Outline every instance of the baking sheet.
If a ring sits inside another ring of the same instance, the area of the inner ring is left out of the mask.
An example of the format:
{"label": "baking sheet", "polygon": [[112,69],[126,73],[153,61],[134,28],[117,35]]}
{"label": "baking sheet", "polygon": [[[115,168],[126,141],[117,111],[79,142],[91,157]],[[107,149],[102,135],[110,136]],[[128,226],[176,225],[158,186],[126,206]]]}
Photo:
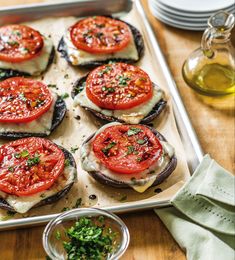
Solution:
{"label": "baking sheet", "polygon": [[[149,43],[148,35],[136,9],[135,4],[131,12],[121,18],[137,27],[141,32],[144,38],[146,48],[144,56],[137,65],[144,69],[150,76],[152,80],[167,92],[168,108],[159,118],[154,121],[154,127],[164,135],[171,144],[175,147],[178,164],[176,169],[168,179],[160,185],[151,188],[142,194],[140,194],[131,189],[118,189],[102,185],[93,180],[88,174],[81,169],[79,157],[79,150],[74,153],[78,169],[78,181],[73,187],[67,196],[61,199],[59,202],[34,209],[23,215],[18,213],[13,216],[9,217],[4,210],[0,210],[0,219],[8,222],[14,224],[13,219],[25,217],[25,224],[30,217],[40,216],[57,213],[61,212],[64,208],[72,208],[76,205],[77,200],[81,198],[81,206],[87,207],[92,206],[110,209],[112,208],[116,211],[125,211],[138,208],[138,205],[149,205],[153,206],[165,204],[190,176],[184,149],[177,130],[174,118],[171,99],[165,77],[162,73],[160,64],[154,58],[153,50]],[[63,122],[59,127],[49,138],[56,143],[63,146],[69,150],[73,147],[80,147],[82,142],[97,129],[101,126],[101,122],[82,108],[75,109],[71,97],[65,99],[68,109],[67,115]],[[36,78],[48,84],[56,84],[57,87],[56,92],[59,94],[70,93],[72,88],[72,84],[79,78],[87,73],[88,71],[75,68],[70,66],[64,59],[60,58],[60,54],[56,52],[56,59],[44,76]],[[40,31],[44,35],[50,37],[56,47],[61,37],[67,28],[78,19],[74,17],[53,18],[53,17],[25,23]],[[88,199],[91,194],[98,196],[96,200]],[[156,188],[160,188],[162,192],[156,194]],[[80,120],[75,119],[76,115],[80,115]],[[0,227],[5,226],[7,225],[0,222]]]}

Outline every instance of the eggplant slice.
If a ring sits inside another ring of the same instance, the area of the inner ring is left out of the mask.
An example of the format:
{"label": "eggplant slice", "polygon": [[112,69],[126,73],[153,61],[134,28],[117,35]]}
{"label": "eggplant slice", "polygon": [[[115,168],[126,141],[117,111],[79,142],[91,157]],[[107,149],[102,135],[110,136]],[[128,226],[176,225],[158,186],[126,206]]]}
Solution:
{"label": "eggplant slice", "polygon": [[[67,110],[66,105],[64,100],[59,97],[58,97],[55,103],[54,112],[52,120],[52,125],[50,131],[50,133],[54,131],[60,124],[62,122]],[[13,139],[29,137],[37,136],[38,137],[44,137],[48,136],[47,134],[43,133],[38,133],[20,132],[4,132],[0,133],[0,138],[3,139]]]}
{"label": "eggplant slice", "polygon": [[[73,182],[69,183],[64,189],[53,195],[44,199],[37,204],[32,207],[33,208],[34,208],[45,205],[54,203],[59,200],[67,194],[73,185],[75,181],[76,177],[76,172],[73,179]],[[70,166],[76,169],[76,163],[71,153],[66,149],[60,146],[59,146],[60,148],[63,152],[65,156],[65,159],[69,161],[69,166]],[[0,208],[7,210],[11,212],[15,212],[14,208],[13,208],[2,198],[0,198]]]}
{"label": "eggplant slice", "polygon": [[[101,172],[99,171],[92,171],[88,172],[88,174],[97,181],[102,184],[111,186],[117,188],[130,188],[130,187],[127,183],[120,181],[118,181],[109,177],[108,177]],[[149,187],[155,186],[161,183],[171,175],[171,174],[175,169],[177,165],[177,159],[174,155],[170,160],[168,164],[164,170],[157,175],[156,179],[152,185]],[[166,141],[165,137],[152,127],[146,126],[147,127],[155,134],[160,141]],[[88,142],[94,137],[95,133],[94,133],[82,144],[84,144]]]}
{"label": "eggplant slice", "polygon": [[[22,76],[34,76],[27,73],[15,70],[9,69],[1,69],[0,67],[0,81],[1,81],[8,78]],[[46,71],[50,65],[51,65],[54,59],[55,55],[55,48],[53,47],[51,52],[50,55],[47,66],[45,70]]]}
{"label": "eggplant slice", "polygon": [[[153,119],[160,115],[160,114],[164,109],[166,107],[167,101],[163,99],[162,99],[153,107],[152,111],[148,112],[150,113],[144,117],[140,122],[142,124],[146,124],[150,123]],[[87,107],[82,107],[86,110],[89,111],[97,117],[107,122],[114,122],[116,121],[122,123],[126,123],[125,121],[118,119],[114,117],[105,115],[99,112]],[[88,75],[86,75],[78,80],[74,85],[71,94],[72,98],[74,99],[76,95],[80,93],[85,87],[86,81]],[[152,83],[154,88],[156,86],[155,83]]]}
{"label": "eggplant slice", "polygon": [[[113,58],[101,61],[94,61],[83,63],[85,64],[76,65],[77,67],[91,69],[110,62],[115,62],[134,63],[136,62],[143,56],[144,52],[144,41],[142,36],[139,30],[133,26],[128,23],[121,20],[123,22],[127,24],[130,28],[133,35],[135,44],[138,54],[138,60],[129,59],[123,58]],[[65,58],[67,61],[68,62],[71,64],[67,51],[67,47],[63,37],[62,37],[58,44],[57,51],[61,53],[61,57]]]}

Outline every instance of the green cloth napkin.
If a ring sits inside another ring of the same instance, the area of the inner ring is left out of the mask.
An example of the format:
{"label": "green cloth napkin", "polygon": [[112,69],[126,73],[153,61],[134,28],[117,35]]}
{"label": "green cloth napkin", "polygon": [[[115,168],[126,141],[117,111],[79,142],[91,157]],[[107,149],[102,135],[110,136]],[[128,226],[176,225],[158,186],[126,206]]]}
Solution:
{"label": "green cloth napkin", "polygon": [[160,209],[155,209],[155,211],[171,233],[182,249],[186,251],[187,259],[192,260],[231,260],[235,259],[235,177],[219,165],[208,155],[206,155],[190,179],[177,193],[171,200],[173,207]]}

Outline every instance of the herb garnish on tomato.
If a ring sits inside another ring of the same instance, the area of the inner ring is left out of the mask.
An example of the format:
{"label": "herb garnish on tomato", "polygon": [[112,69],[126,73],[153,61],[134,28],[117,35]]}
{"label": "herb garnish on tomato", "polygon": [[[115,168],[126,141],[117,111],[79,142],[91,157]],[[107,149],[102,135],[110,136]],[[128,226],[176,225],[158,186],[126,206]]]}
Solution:
{"label": "herb garnish on tomato", "polygon": [[147,73],[141,69],[135,66],[123,63],[114,63],[112,64],[104,65],[97,68],[92,71],[88,76],[86,82],[86,93],[89,99],[94,103],[101,108],[113,110],[118,110],[129,109],[142,104],[152,98],[153,90],[152,83]]}
{"label": "herb garnish on tomato", "polygon": [[147,127],[142,125],[120,125],[122,124],[108,127],[98,134],[95,138],[92,143],[92,148],[94,152],[96,157],[109,169],[118,173],[131,174],[138,173],[145,170],[157,161],[162,154],[162,146],[160,142],[153,132]]}
{"label": "herb garnish on tomato", "polygon": [[51,187],[62,172],[64,168],[64,163],[65,161],[63,152],[55,144],[48,140],[41,138],[29,138],[21,139],[5,144],[0,147],[0,190],[7,193],[19,196],[28,196],[45,190]]}
{"label": "herb garnish on tomato", "polygon": [[119,51],[126,47],[129,43],[131,38],[131,32],[128,25],[123,22],[109,17],[99,16],[95,16],[93,17],[89,17],[81,20],[71,27],[70,28],[70,36],[73,43],[77,48],[91,53],[102,53],[100,54],[113,53]]}
{"label": "herb garnish on tomato", "polygon": [[0,82],[0,122],[13,123],[24,123],[32,121],[36,119],[49,110],[53,100],[52,96],[47,86],[42,83],[38,81],[33,80],[20,77],[16,77],[14,78],[10,78]]}
{"label": "herb garnish on tomato", "polygon": [[0,28],[0,60],[8,62],[20,62],[31,59],[38,55],[43,47],[44,43],[42,36],[39,32],[27,26],[23,25],[6,25],[1,27]]}

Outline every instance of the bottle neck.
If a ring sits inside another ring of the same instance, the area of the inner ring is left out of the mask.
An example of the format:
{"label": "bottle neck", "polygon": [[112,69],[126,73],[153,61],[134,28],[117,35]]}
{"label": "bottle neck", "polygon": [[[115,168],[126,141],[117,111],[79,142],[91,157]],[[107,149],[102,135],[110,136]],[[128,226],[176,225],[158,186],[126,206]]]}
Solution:
{"label": "bottle neck", "polygon": [[203,35],[201,43],[201,47],[205,56],[209,58],[213,58],[214,54],[212,47],[213,44],[227,44],[230,40],[231,33],[231,29],[223,30],[223,28],[219,29],[217,29],[209,27],[209,28],[206,29]]}

